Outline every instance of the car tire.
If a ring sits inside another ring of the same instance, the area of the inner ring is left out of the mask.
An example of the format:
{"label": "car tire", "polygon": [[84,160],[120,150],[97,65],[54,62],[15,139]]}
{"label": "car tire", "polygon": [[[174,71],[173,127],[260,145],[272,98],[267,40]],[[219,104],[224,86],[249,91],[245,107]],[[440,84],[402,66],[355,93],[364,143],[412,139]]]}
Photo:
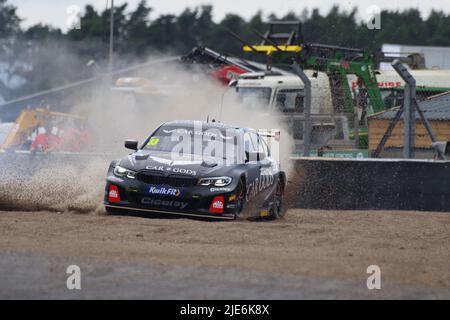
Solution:
{"label": "car tire", "polygon": [[236,203],[236,211],[234,217],[235,219],[239,219],[239,218],[244,210],[245,202],[246,189],[245,180],[241,178],[238,185],[236,194],[237,198]]}
{"label": "car tire", "polygon": [[273,198],[273,204],[271,210],[272,211],[271,218],[274,219],[281,219],[285,214],[285,210],[283,206],[283,195],[284,191],[283,184],[281,179],[279,179],[278,178],[276,187]]}

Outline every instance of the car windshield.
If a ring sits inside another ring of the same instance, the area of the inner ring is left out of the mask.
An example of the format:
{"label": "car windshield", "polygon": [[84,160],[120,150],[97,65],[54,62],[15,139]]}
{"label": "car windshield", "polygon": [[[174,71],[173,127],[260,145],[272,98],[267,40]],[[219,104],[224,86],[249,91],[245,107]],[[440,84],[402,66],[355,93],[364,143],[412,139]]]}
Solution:
{"label": "car windshield", "polygon": [[253,108],[260,108],[262,107],[267,108],[269,105],[272,92],[272,89],[267,87],[237,87],[236,90],[238,97],[238,101],[245,105],[246,107]]}
{"label": "car windshield", "polygon": [[159,128],[147,141],[143,149],[146,150],[160,152],[168,152],[178,157],[184,157],[193,155],[208,158],[233,159],[236,157],[238,145],[238,133],[236,129],[221,127],[218,123],[217,127],[205,127],[200,124],[199,125],[191,126],[166,125]]}

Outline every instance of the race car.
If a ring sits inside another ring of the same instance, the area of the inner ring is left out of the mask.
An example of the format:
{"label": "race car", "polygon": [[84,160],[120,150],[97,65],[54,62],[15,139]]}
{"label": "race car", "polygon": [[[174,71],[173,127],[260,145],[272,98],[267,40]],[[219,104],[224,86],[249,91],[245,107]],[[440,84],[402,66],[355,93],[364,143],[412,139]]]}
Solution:
{"label": "race car", "polygon": [[256,218],[281,218],[284,213],[282,203],[286,182],[286,176],[270,152],[268,136],[250,128],[243,128],[216,122],[190,121],[171,121],[160,125],[140,146],[136,140],[125,140],[125,148],[135,151],[123,159],[112,161],[108,169],[104,201],[106,212],[115,214],[130,211],[152,214],[157,213],[219,219]]}

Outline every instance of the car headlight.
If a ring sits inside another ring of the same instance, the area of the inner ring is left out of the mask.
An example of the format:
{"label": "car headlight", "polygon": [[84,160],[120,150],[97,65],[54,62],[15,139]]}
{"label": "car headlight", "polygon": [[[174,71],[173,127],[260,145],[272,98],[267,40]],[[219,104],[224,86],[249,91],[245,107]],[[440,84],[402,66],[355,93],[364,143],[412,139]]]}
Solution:
{"label": "car headlight", "polygon": [[129,170],[120,166],[116,166],[114,169],[114,175],[121,177],[126,177],[131,179],[135,179],[135,176],[136,172]]}
{"label": "car headlight", "polygon": [[231,184],[232,180],[232,178],[228,177],[213,177],[209,178],[203,178],[199,180],[199,185],[204,186],[208,186],[212,185],[218,187],[223,187],[228,185]]}

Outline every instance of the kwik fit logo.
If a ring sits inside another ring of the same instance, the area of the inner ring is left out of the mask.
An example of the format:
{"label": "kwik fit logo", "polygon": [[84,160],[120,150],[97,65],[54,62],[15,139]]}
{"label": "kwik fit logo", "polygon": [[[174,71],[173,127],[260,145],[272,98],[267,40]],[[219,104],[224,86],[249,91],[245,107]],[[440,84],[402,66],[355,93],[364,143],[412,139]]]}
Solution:
{"label": "kwik fit logo", "polygon": [[171,196],[177,197],[180,196],[181,193],[179,189],[162,187],[160,186],[150,186],[148,194],[158,195]]}

